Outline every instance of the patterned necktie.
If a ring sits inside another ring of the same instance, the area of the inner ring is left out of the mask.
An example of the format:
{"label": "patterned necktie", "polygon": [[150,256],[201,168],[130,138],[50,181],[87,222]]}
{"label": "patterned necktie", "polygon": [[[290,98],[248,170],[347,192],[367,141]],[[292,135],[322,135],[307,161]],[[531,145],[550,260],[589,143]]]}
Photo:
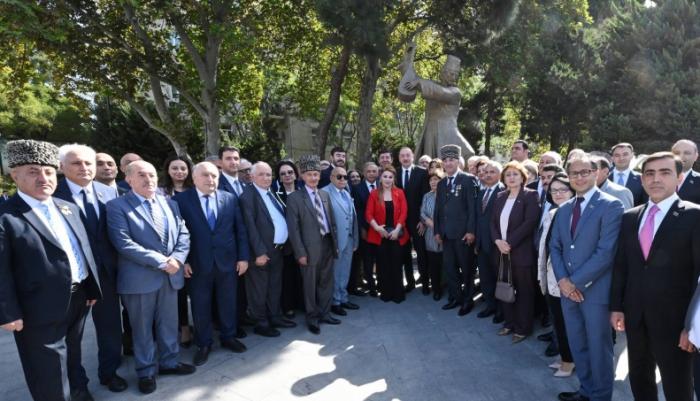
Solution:
{"label": "patterned necktie", "polygon": [[99,224],[99,220],[94,205],[88,201],[86,190],[81,190],[83,203],[83,207],[85,214],[87,225],[87,229],[89,233],[93,237],[97,235]]}
{"label": "patterned necktie", "polygon": [[622,185],[620,186],[625,186],[624,180],[623,177],[623,173],[618,173],[618,177],[617,184]]}
{"label": "patterned necktie", "polygon": [[215,227],[216,223],[216,217],[213,210],[210,205],[210,201],[211,197],[210,195],[204,195],[205,200],[206,218],[206,219],[211,230],[213,231]]}
{"label": "patterned necktie", "polygon": [[[78,268],[78,276],[80,282],[87,277],[87,272],[81,248],[78,240],[70,225],[65,222],[64,225],[70,244],[70,250],[74,257]],[[64,223],[54,221],[48,205],[41,203],[40,207],[49,224],[51,231],[56,235],[54,228],[55,224],[59,224]],[[66,253],[69,250],[63,249]]]}
{"label": "patterned necktie", "polygon": [[578,223],[580,219],[581,215],[581,205],[585,198],[581,197],[577,197],[575,201],[574,207],[571,224],[571,234],[572,238],[574,237]]}
{"label": "patterned necktie", "polygon": [[154,224],[154,226],[163,244],[167,244],[166,237],[165,222],[165,218],[162,210],[155,200],[145,200],[144,202]]}
{"label": "patterned necktie", "polygon": [[316,209],[317,220],[320,227],[320,232],[321,236],[325,236],[328,232],[326,228],[324,217],[324,213],[320,198],[317,191],[313,191],[315,209]]}
{"label": "patterned necktie", "polygon": [[274,207],[279,211],[282,216],[285,216],[285,212],[283,208],[272,193],[272,192],[268,190],[267,195],[270,199]]}
{"label": "patterned necktie", "polygon": [[489,199],[490,199],[491,188],[488,188],[483,198],[482,203],[482,213],[484,213],[487,207]]}
{"label": "patterned necktie", "polygon": [[655,220],[655,216],[660,210],[657,205],[652,205],[652,207],[650,208],[643,226],[639,234],[639,239],[645,261],[648,259],[649,254],[653,240],[654,234]]}

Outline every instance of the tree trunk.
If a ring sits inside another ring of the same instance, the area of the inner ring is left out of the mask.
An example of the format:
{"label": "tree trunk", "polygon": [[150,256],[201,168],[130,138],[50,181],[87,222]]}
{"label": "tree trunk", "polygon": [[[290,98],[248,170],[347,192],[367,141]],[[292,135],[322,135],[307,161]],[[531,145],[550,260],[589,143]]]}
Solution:
{"label": "tree trunk", "polygon": [[342,89],[342,85],[348,71],[351,50],[350,46],[346,44],[342,49],[338,61],[331,71],[330,92],[324,116],[319,126],[318,137],[318,144],[317,153],[323,159],[328,140],[329,130],[333,122],[339,106],[339,102]]}
{"label": "tree trunk", "polygon": [[365,56],[366,65],[362,80],[360,92],[360,101],[358,113],[357,130],[357,164],[359,166],[372,159],[371,148],[371,123],[373,102],[380,70],[379,59],[375,56]]}
{"label": "tree trunk", "polygon": [[485,156],[491,157],[491,141],[493,134],[493,127],[495,118],[496,110],[496,99],[495,86],[491,81],[486,84],[489,85],[488,91],[487,106],[487,112],[485,128],[484,150]]}

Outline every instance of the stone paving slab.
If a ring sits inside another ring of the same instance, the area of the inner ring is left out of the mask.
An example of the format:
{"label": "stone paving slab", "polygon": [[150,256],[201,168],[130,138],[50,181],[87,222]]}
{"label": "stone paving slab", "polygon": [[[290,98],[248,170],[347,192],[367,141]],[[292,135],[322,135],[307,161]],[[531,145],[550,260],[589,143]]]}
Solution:
{"label": "stone paving slab", "polygon": [[[98,383],[95,336],[92,321],[88,322],[83,343],[84,363],[90,378],[89,389],[96,400],[183,401],[188,400],[263,401],[334,401],[338,400],[367,401],[453,401],[555,400],[558,392],[576,390],[579,384],[575,378],[555,379],[547,365],[555,359],[543,356],[546,345],[532,336],[520,344],[512,345],[509,337],[496,336],[499,326],[492,324],[490,319],[476,319],[476,313],[481,307],[464,317],[459,317],[456,310],[443,311],[439,308],[445,301],[436,302],[418,290],[411,292],[403,304],[384,303],[375,298],[365,297],[352,299],[362,307],[357,311],[350,311],[339,326],[322,325],[320,337],[307,332],[301,316],[297,316],[298,328],[284,330],[279,338],[264,338],[251,333],[243,341],[249,350],[242,354],[236,354],[215,347],[207,363],[191,376],[158,378],[156,392],[145,397],[138,392],[132,358],[125,358],[119,373],[130,385],[124,393],[111,393]],[[0,398],[4,401],[30,400],[11,333],[3,332],[0,336],[0,358],[5,362],[0,365]],[[615,401],[633,400],[628,384],[626,356],[616,361]],[[625,351],[624,336],[617,336],[616,357]],[[194,351],[190,349],[181,351],[181,359],[190,364]]]}

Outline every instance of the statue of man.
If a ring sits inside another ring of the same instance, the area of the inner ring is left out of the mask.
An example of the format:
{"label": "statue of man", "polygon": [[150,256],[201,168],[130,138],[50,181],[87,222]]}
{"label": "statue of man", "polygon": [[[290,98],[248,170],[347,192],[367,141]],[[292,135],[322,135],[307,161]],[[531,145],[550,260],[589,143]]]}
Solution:
{"label": "statue of man", "polygon": [[457,84],[460,68],[460,59],[449,54],[440,74],[440,82],[420,78],[404,81],[402,90],[407,91],[420,91],[426,102],[425,113],[425,119],[422,137],[416,149],[416,154],[426,154],[436,157],[441,147],[445,145],[452,144],[460,146],[464,157],[474,156],[474,150],[467,140],[461,134],[457,126],[457,118],[460,110],[461,94]]}

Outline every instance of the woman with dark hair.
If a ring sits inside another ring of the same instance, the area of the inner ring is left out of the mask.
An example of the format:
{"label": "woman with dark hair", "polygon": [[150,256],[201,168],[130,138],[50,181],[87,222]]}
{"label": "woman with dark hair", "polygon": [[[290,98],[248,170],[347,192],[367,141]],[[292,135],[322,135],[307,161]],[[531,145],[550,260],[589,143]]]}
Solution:
{"label": "woman with dark hair", "polygon": [[362,178],[360,173],[356,170],[348,170],[348,174],[349,182],[352,186],[357,185],[361,182]]}
{"label": "woman with dark hair", "polygon": [[538,222],[540,213],[539,198],[537,192],[524,187],[527,180],[528,172],[522,164],[516,161],[511,161],[504,166],[501,176],[502,182],[506,185],[506,189],[498,194],[494,202],[491,224],[491,235],[499,251],[495,253],[494,265],[498,266],[503,263],[505,276],[510,269],[512,280],[512,284],[516,292],[515,301],[511,303],[502,302],[505,324],[498,334],[503,336],[512,334],[512,343],[519,343],[532,333],[534,318],[534,305],[535,293],[534,274],[537,262],[534,245],[534,230]]}
{"label": "woman with dark hair", "polygon": [[[303,300],[301,271],[291,251],[291,246],[284,249],[285,256],[284,257],[282,277],[282,290],[280,299],[282,311],[286,317],[293,318],[295,314],[294,310],[304,310],[304,304]],[[299,174],[297,166],[291,160],[282,160],[275,166],[275,178],[272,190],[274,190],[285,205],[289,194],[302,188],[303,184],[299,179]]]}
{"label": "woman with dark hair", "polygon": [[381,174],[379,187],[370,193],[367,203],[365,216],[372,230],[368,231],[367,242],[378,246],[376,264],[377,268],[378,284],[381,294],[381,299],[386,302],[391,301],[399,303],[405,300],[405,294],[403,285],[402,258],[401,247],[407,243],[409,238],[408,232],[405,228],[407,213],[407,203],[402,189],[394,187],[394,182],[396,171],[392,166],[386,165]]}
{"label": "woman with dark hair", "polygon": [[551,311],[554,330],[557,339],[561,360],[548,365],[553,369],[557,369],[553,376],[558,377],[568,377],[572,375],[574,368],[574,362],[568,342],[561,305],[561,298],[559,286],[554,274],[549,256],[548,248],[552,223],[555,217],[558,206],[570,200],[575,194],[565,173],[558,173],[552,179],[549,185],[546,197],[548,202],[552,205],[551,210],[543,217],[542,234],[539,245],[538,271],[538,279],[541,291],[545,295]]}
{"label": "woman with dark hair", "polygon": [[433,172],[437,169],[443,170],[444,171],[443,167],[442,160],[438,158],[434,158],[429,162],[428,167],[428,175],[433,174]]}
{"label": "woman with dark hair", "polygon": [[[157,193],[169,198],[194,186],[192,179],[192,164],[188,158],[181,156],[174,155],[166,159]],[[189,323],[188,298],[187,287],[183,286],[178,292],[178,319],[180,330],[180,343],[184,348],[189,348],[192,343],[192,331]]]}
{"label": "woman with dark hair", "polygon": [[[436,302],[442,298],[442,244],[435,239],[433,218],[434,214],[437,188],[439,182],[445,175],[441,169],[434,169],[429,178],[430,191],[423,196],[420,212],[421,221],[425,228],[422,234],[424,238],[426,246],[427,265],[431,284],[433,292],[433,298]],[[427,286],[426,281],[422,285]]]}

